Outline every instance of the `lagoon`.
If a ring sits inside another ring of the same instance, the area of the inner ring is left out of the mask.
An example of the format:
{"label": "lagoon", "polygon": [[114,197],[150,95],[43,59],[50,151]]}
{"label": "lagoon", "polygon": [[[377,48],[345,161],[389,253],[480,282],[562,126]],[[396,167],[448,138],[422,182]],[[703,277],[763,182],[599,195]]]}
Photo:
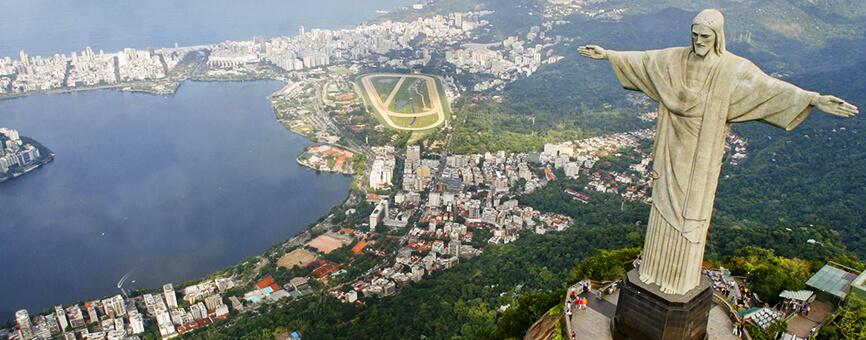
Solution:
{"label": "lagoon", "polygon": [[236,263],[300,232],[346,197],[352,178],[342,175],[320,174],[298,165],[294,159],[310,142],[286,130],[276,119],[266,97],[282,85],[276,81],[222,83],[185,82],[174,96],[157,96],[106,90],[64,94],[34,95],[0,102],[0,126],[18,129],[21,134],[36,139],[57,153],[55,161],[22,177],[0,184],[0,263],[4,279],[0,281],[0,317],[8,319],[16,309],[28,308],[33,314],[46,307],[117,294],[116,281],[132,270],[124,289],[157,288],[164,283],[187,281]]}

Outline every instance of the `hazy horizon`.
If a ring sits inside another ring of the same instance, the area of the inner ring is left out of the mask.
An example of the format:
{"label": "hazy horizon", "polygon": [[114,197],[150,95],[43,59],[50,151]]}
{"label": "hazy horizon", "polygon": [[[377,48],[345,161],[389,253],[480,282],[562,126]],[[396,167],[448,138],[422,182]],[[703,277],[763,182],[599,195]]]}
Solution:
{"label": "hazy horizon", "polygon": [[30,55],[52,55],[56,53],[68,54],[72,51],[81,51],[88,45],[94,50],[114,51],[126,48],[148,48],[171,47],[176,43],[183,45],[209,44],[227,40],[249,39],[256,35],[268,37],[296,34],[300,25],[310,28],[342,28],[351,27],[377,16],[376,10],[388,10],[412,3],[407,0],[377,0],[373,2],[348,2],[339,0],[301,1],[268,0],[256,2],[240,2],[224,0],[207,1],[203,0],[182,1],[156,0],[140,3],[117,1],[84,0],[72,2],[55,0],[36,0],[19,2],[7,2],[0,13],[0,32],[4,32],[0,45],[0,58],[7,57],[17,59],[19,51],[23,50]]}

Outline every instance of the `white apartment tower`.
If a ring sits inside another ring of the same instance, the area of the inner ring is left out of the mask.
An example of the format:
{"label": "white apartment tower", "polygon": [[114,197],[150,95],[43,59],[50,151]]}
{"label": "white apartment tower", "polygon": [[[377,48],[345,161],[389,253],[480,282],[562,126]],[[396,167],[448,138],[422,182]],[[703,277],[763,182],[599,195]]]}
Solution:
{"label": "white apartment tower", "polygon": [[66,332],[66,329],[69,325],[65,311],[61,305],[57,305],[59,306],[55,306],[55,314],[58,322],[60,326],[62,332]]}
{"label": "white apartment tower", "polygon": [[140,313],[134,310],[129,310],[129,323],[131,330],[131,334],[140,334],[144,332],[144,328],[143,317]]}
{"label": "white apartment tower", "polygon": [[166,301],[167,307],[172,310],[178,307],[176,296],[173,287],[172,283],[168,283],[163,286],[164,297]]}
{"label": "white apartment tower", "polygon": [[393,169],[387,167],[384,160],[378,157],[373,163],[370,173],[370,179],[369,184],[371,188],[376,189],[383,189],[391,185],[392,175]]}

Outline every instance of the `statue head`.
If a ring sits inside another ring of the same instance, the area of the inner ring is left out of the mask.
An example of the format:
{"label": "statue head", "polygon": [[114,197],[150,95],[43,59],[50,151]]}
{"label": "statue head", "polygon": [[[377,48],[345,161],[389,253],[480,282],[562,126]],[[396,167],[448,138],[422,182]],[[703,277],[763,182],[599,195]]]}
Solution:
{"label": "statue head", "polygon": [[724,17],[721,12],[715,9],[707,9],[702,11],[695,17],[691,26],[692,47],[692,51],[699,56],[704,57],[711,51],[720,56],[725,53]]}

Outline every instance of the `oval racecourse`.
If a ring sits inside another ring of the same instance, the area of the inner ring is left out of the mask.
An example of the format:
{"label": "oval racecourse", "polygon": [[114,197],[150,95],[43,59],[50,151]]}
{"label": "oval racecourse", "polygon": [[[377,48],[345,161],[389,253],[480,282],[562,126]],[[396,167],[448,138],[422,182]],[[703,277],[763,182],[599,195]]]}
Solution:
{"label": "oval racecourse", "polygon": [[390,128],[406,131],[420,131],[432,129],[439,126],[445,122],[449,110],[446,98],[442,94],[435,78],[431,76],[422,74],[377,73],[364,75],[359,78],[361,95],[372,108],[367,110],[378,116]]}

